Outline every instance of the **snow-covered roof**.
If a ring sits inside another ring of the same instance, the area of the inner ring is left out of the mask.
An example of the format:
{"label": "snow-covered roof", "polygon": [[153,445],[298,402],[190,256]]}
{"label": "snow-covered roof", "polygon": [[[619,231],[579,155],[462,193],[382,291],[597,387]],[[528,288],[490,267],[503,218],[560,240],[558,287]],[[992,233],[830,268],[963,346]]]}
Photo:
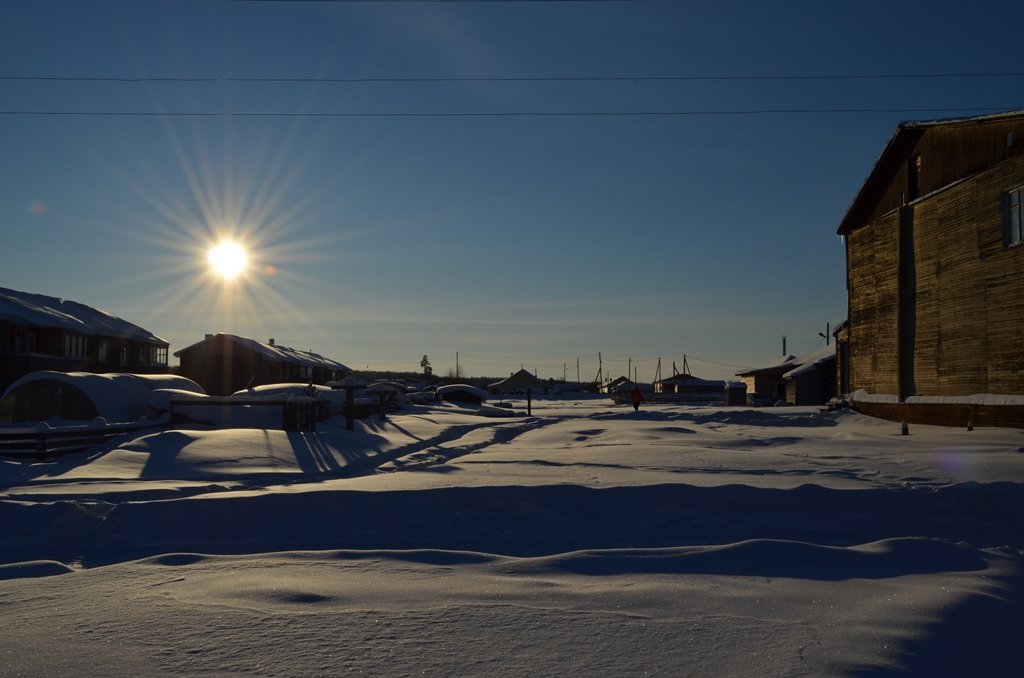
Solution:
{"label": "snow-covered roof", "polygon": [[144,329],[109,313],[80,303],[56,297],[0,288],[0,320],[21,324],[69,330],[84,335],[98,335],[152,343],[167,346],[167,342]]}
{"label": "snow-covered roof", "polygon": [[835,346],[827,344],[815,350],[796,359],[799,366],[783,374],[783,379],[790,379],[816,370],[825,363],[835,359]]}
{"label": "snow-covered roof", "polygon": [[24,376],[13,383],[4,393],[4,398],[14,393],[23,386],[40,381],[56,381],[74,388],[86,396],[94,407],[98,416],[111,423],[136,422],[144,412],[144,408],[152,391],[158,389],[173,389],[203,394],[203,389],[190,379],[181,376],[168,374],[148,375],[116,373],[98,374],[79,372],[36,371]]}
{"label": "snow-covered roof", "polygon": [[238,345],[253,351],[272,361],[279,362],[284,362],[313,367],[317,367],[335,370],[350,371],[345,365],[310,351],[304,351],[276,344],[264,343],[252,339],[224,333],[218,333],[174,353],[178,358],[183,353],[215,339],[222,337]]}
{"label": "snow-covered roof", "polygon": [[484,390],[474,386],[466,384],[452,384],[438,387],[436,391],[439,396],[460,392],[468,393],[481,399],[486,400],[488,394]]}
{"label": "snow-covered roof", "polygon": [[735,373],[739,376],[750,376],[760,374],[773,372],[786,371],[799,365],[796,357],[790,354],[786,354],[776,358],[767,364],[763,366],[742,371]]}
{"label": "snow-covered roof", "polygon": [[512,374],[507,378],[489,385],[488,388],[492,389],[511,388],[521,388],[531,386],[543,386],[544,382],[524,368]]}
{"label": "snow-covered roof", "polygon": [[684,386],[701,386],[722,387],[726,387],[726,382],[722,380],[708,380],[686,374],[679,374],[662,379],[658,383],[671,385]]}

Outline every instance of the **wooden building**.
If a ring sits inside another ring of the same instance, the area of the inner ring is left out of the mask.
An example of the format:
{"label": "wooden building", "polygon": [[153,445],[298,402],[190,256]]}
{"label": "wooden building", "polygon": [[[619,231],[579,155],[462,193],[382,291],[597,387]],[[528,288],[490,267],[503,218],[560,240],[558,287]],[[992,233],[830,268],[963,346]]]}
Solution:
{"label": "wooden building", "polygon": [[736,373],[746,387],[746,396],[752,399],[752,404],[783,402],[786,398],[786,382],[784,378],[784,374],[802,365],[795,356],[787,353],[761,367],[740,371]]}
{"label": "wooden building", "polygon": [[517,372],[510,374],[510,377],[487,386],[487,391],[490,395],[509,394],[526,394],[528,389],[535,395],[546,394],[548,384],[538,378],[525,369],[521,369]]}
{"label": "wooden building", "polygon": [[32,372],[44,370],[67,372],[157,374],[168,372],[168,343],[143,328],[101,310],[73,301],[50,296],[0,288],[0,393],[21,377]]}
{"label": "wooden building", "polygon": [[229,334],[207,334],[204,340],[174,353],[180,360],[180,374],[198,383],[211,395],[229,395],[246,387],[277,383],[311,383],[321,385],[344,378],[351,371],[346,366],[310,351],[302,351],[278,345],[271,339],[266,343]]}
{"label": "wooden building", "polygon": [[792,405],[822,405],[836,395],[837,370],[835,366],[836,348],[828,344],[800,356],[784,354],[764,366],[736,373],[746,386],[750,405],[785,403]]}
{"label": "wooden building", "polygon": [[836,384],[837,375],[836,364],[836,347],[830,344],[797,358],[799,365],[782,375],[785,386],[785,401],[792,405],[822,405],[837,395]]}
{"label": "wooden building", "polygon": [[[847,263],[848,323],[841,338],[840,383],[848,392],[900,404],[911,398],[957,399],[979,394],[1024,395],[1024,239],[1022,213],[1024,198],[1024,110],[965,119],[902,123],[888,142],[840,224],[837,232],[844,237]],[[893,416],[913,416],[904,411]]]}

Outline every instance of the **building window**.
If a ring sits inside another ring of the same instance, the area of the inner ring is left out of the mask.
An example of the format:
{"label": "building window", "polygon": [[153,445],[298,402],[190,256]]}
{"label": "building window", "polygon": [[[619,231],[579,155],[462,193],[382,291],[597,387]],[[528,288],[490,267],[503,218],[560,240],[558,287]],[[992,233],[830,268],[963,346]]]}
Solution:
{"label": "building window", "polygon": [[168,347],[155,347],[156,360],[156,364],[161,365],[166,365],[168,360]]}
{"label": "building window", "polygon": [[104,338],[98,341],[97,352],[97,359],[100,364],[105,364],[107,360],[107,342]]}
{"label": "building window", "polygon": [[122,345],[120,349],[119,356],[119,364],[122,368],[128,365],[128,349],[127,345]]}
{"label": "building window", "polygon": [[907,200],[911,201],[915,200],[919,197],[921,180],[921,174],[923,165],[921,155],[915,155],[908,164],[907,187]]}
{"label": "building window", "polygon": [[84,358],[86,354],[86,338],[82,336],[65,334],[64,339],[64,353],[65,357],[78,358]]}
{"label": "building window", "polygon": [[1022,233],[1022,223],[1024,223],[1024,213],[1022,213],[1022,202],[1024,202],[1024,187],[1021,187],[1008,192],[1007,197],[1006,231],[1005,233],[1007,246],[1020,245],[1024,240],[1024,233]]}

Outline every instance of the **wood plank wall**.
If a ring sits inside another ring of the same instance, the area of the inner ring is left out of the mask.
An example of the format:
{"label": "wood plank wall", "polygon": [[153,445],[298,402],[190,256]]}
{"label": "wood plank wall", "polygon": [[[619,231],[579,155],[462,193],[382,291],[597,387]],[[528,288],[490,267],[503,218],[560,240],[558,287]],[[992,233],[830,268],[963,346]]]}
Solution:
{"label": "wood plank wall", "polygon": [[[850,336],[851,390],[864,389],[874,393],[898,394],[899,352],[897,318],[913,318],[912,345],[913,379],[912,394],[952,396],[979,393],[1024,394],[1024,246],[1006,247],[1004,240],[1004,192],[1024,184],[1024,155],[1016,155],[912,205],[909,216],[913,221],[910,248],[913,295],[904,295],[903,303],[914,303],[914,313],[900,312],[897,274],[899,258],[899,211],[890,212],[847,235]],[[940,140],[925,144],[931,134],[922,139],[922,148],[945,152],[950,138],[964,138],[935,129]],[[979,143],[966,148],[991,157],[998,145]],[[969,161],[940,153],[939,160],[961,168],[971,166]],[[922,180],[935,159],[925,154]],[[1005,146],[1005,132],[999,140]]]}
{"label": "wood plank wall", "polygon": [[892,213],[876,222],[853,231],[847,237],[847,262],[849,291],[850,379],[851,390],[865,389],[873,393],[896,394],[898,387],[897,360],[897,322],[898,300],[897,272],[898,252],[898,214]]}

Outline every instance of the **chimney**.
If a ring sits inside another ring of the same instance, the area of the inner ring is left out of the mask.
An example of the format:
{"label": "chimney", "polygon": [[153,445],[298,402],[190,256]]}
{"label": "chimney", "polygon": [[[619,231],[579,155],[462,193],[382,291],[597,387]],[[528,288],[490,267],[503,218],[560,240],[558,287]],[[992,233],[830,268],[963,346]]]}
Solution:
{"label": "chimney", "polygon": [[214,335],[209,333],[208,333],[206,334],[205,335],[205,340],[208,341],[212,339]]}
{"label": "chimney", "polygon": [[275,339],[273,338],[269,338],[269,342],[268,342],[270,346],[275,346]]}

